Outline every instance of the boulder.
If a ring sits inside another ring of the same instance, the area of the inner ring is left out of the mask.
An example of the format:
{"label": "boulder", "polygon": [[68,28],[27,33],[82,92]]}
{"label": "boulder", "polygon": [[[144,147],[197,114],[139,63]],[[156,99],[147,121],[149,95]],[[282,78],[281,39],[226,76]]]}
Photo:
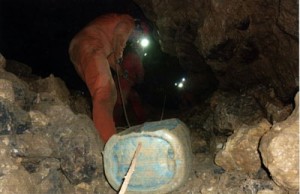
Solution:
{"label": "boulder", "polygon": [[25,194],[36,193],[37,191],[35,187],[36,182],[35,181],[25,169],[21,164],[22,158],[16,158],[12,157],[11,153],[15,151],[14,150],[11,145],[12,141],[9,136],[4,135],[0,135],[0,164],[1,162],[0,169],[0,193],[11,194]]}
{"label": "boulder", "polygon": [[27,130],[31,128],[31,122],[29,114],[17,105],[8,100],[4,99],[0,96],[0,113],[1,111],[0,118],[0,135],[7,134],[20,134]]}
{"label": "boulder", "polygon": [[32,73],[32,68],[25,64],[15,60],[7,60],[5,68],[5,70],[12,73],[16,75],[20,78],[24,77],[28,77],[33,76]]}
{"label": "boulder", "polygon": [[[210,80],[215,79],[218,81],[218,87],[222,89],[233,89],[240,90],[255,85],[260,84],[273,87],[280,100],[286,101],[293,95],[298,86],[298,68],[299,64],[298,57],[298,47],[299,43],[298,38],[298,2],[294,0],[278,1],[269,1],[251,0],[237,1],[233,0],[221,1],[210,1],[188,0],[188,2],[163,0],[133,0],[140,6],[147,18],[153,22],[163,51],[178,58],[180,65],[189,71],[195,72],[200,77],[206,81],[202,80],[199,84],[198,88],[212,87],[214,82]],[[204,73],[208,77],[202,76]]]}
{"label": "boulder", "polygon": [[253,174],[257,173],[261,167],[261,163],[260,156],[258,150],[259,142],[261,137],[270,129],[271,125],[265,118],[256,125],[249,126],[245,125],[236,130],[234,134],[229,137],[225,145],[222,150],[218,152],[215,158],[215,163],[223,168],[227,171],[242,171],[246,173]]}
{"label": "boulder", "polygon": [[6,60],[2,54],[0,52],[0,71],[1,73],[4,69],[6,65]]}
{"label": "boulder", "polygon": [[66,85],[62,79],[51,74],[49,77],[43,79],[39,79],[34,82],[33,81],[30,85],[33,91],[37,93],[48,93],[55,97],[59,99],[64,103],[68,105],[70,104],[69,98],[70,94],[69,90],[67,89]]}
{"label": "boulder", "polygon": [[297,191],[299,188],[299,93],[297,93],[295,97],[295,108],[292,114],[284,121],[277,123],[272,127],[270,131],[263,136],[259,148],[262,157],[263,163],[269,171],[271,175],[274,182],[288,190]]}
{"label": "boulder", "polygon": [[248,95],[244,95],[237,93],[232,93],[220,91],[215,92],[210,101],[211,107],[214,111],[213,112],[213,124],[215,132],[227,135],[230,135],[244,124],[251,126],[252,125],[259,122],[263,117],[263,113],[260,107],[257,103],[254,98]]}
{"label": "boulder", "polygon": [[15,97],[13,87],[13,85],[11,81],[4,79],[0,79],[0,97],[1,97],[10,101],[11,102],[15,102]]}
{"label": "boulder", "polygon": [[251,96],[255,99],[266,114],[268,121],[273,124],[284,120],[291,114],[293,109],[292,104],[286,104],[279,100],[275,93],[274,89],[272,88],[267,88],[261,85],[258,85],[246,91],[246,94]]}
{"label": "boulder", "polygon": [[52,158],[45,158],[39,162],[39,164],[37,167],[31,175],[36,181],[37,183],[35,187],[37,190],[36,194],[37,193],[75,193],[75,189],[73,185],[71,185],[67,178],[61,173],[60,162],[58,159]]}
{"label": "boulder", "polygon": [[57,122],[57,125],[52,126],[56,129],[52,135],[56,144],[56,152],[61,162],[61,168],[63,172],[68,179],[73,185],[78,184],[82,182],[90,183],[94,179],[101,176],[103,173],[103,169],[102,156],[101,152],[103,149],[104,144],[100,140],[96,130],[93,123],[87,115],[77,115],[73,120],[67,123]]}
{"label": "boulder", "polygon": [[[15,105],[16,105],[25,110],[29,110],[29,108],[32,104],[35,97],[35,94],[31,91],[29,89],[29,85],[25,82],[23,81],[15,75],[9,72],[3,71],[4,72],[0,72],[0,79],[2,84],[1,88],[5,88],[6,91],[1,91],[3,97],[3,93],[6,93],[6,97],[9,97],[11,101],[13,101]],[[13,90],[13,95],[12,93]]]}
{"label": "boulder", "polygon": [[[69,102],[69,92],[62,80],[53,76],[43,79],[36,79],[36,77],[31,77],[31,70],[24,65],[15,61],[11,61],[10,66],[6,69],[19,74],[27,79],[21,79],[14,74],[3,69],[0,70],[0,171],[0,193],[17,194],[48,193],[98,193],[103,191],[107,193],[112,190],[106,181],[103,174],[102,155],[103,145],[91,119],[86,115],[80,114],[76,114],[70,109]],[[1,68],[5,66],[1,58]],[[12,67],[25,67],[17,70]],[[83,190],[81,185],[85,185]],[[78,106],[81,106],[78,100]]]}

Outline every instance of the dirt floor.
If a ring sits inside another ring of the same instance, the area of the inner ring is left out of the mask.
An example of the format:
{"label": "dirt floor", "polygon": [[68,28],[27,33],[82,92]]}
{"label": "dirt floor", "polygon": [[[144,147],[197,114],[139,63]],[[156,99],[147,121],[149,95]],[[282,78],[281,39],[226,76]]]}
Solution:
{"label": "dirt floor", "polygon": [[[168,110],[164,111],[163,119],[172,118],[178,118],[183,121],[189,127],[191,134],[192,160],[192,165],[190,168],[191,172],[189,177],[185,184],[178,189],[170,193],[173,194],[184,194],[182,193],[192,194],[254,194],[258,193],[263,194],[273,194],[288,193],[278,187],[270,178],[267,172],[262,168],[257,174],[246,174],[238,171],[228,172],[215,164],[214,159],[216,154],[225,144],[228,137],[226,136],[216,136],[212,133],[202,129],[203,123],[201,123],[201,114],[199,114],[200,108],[191,108],[193,109],[177,110],[170,111]],[[162,110],[156,109],[148,109],[151,113],[153,120],[159,120],[162,115]],[[109,193],[117,193],[110,189]],[[198,117],[195,119],[192,117]],[[122,130],[122,127],[118,128]]]}

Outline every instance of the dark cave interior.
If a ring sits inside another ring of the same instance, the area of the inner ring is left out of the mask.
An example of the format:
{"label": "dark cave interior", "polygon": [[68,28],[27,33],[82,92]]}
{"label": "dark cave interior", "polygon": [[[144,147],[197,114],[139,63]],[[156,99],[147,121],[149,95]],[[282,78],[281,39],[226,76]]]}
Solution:
{"label": "dark cave interior", "polygon": [[[169,135],[163,130],[172,131],[165,127],[171,123],[153,125],[163,128],[157,133],[185,141],[185,150],[182,142],[163,150],[161,144],[148,143],[150,152],[154,149],[164,156],[154,156],[155,164],[164,162],[161,158],[166,159],[162,169],[171,169],[175,166],[174,151],[185,153],[184,159],[190,160],[190,164],[182,165],[188,173],[182,185],[171,194],[192,193],[209,194],[213,193],[278,194],[299,194],[299,16],[298,1],[294,0],[246,0],[242,1],[230,0],[222,1],[180,0],[0,0],[0,164],[0,190],[9,193],[99,193],[116,194],[108,181],[104,166],[113,162],[103,162],[105,142],[98,135],[92,117],[92,101],[85,83],[81,80],[69,58],[68,51],[70,42],[76,33],[97,16],[111,12],[126,13],[145,21],[149,26],[150,46],[143,50],[147,55],[142,58],[145,75],[144,81],[135,87],[144,102],[148,118],[140,125],[132,107],[128,106],[129,119],[134,130],[127,134],[144,135],[151,138],[155,137],[144,132],[136,133],[135,128],[146,124],[177,118],[185,123],[180,128],[187,128],[187,132]],[[114,117],[117,135],[126,136],[124,132],[130,125],[123,119],[119,124]],[[162,184],[170,189],[179,185],[176,181]],[[115,147],[122,147],[127,151],[137,142]],[[149,177],[141,173],[144,179],[136,178],[148,183]],[[128,157],[128,165],[132,160],[122,150],[120,155]],[[177,86],[185,78],[185,86],[181,88]],[[122,171],[127,167],[121,161]],[[152,180],[159,182],[160,175]],[[159,137],[159,142],[168,142]],[[28,66],[33,69],[27,74]],[[185,163],[179,160],[178,166]],[[149,162],[148,158],[141,166]],[[184,173],[178,172],[179,178]],[[109,157],[118,160],[117,156]],[[113,138],[117,142],[123,142]]]}
{"label": "dark cave interior", "polygon": [[78,90],[87,93],[87,87],[76,73],[68,55],[68,50],[69,44],[74,35],[89,22],[96,17],[103,14],[111,12],[122,13],[129,13],[135,17],[147,21],[150,28],[149,36],[152,43],[146,51],[148,55],[142,59],[145,72],[144,82],[136,87],[137,90],[145,101],[155,106],[162,107],[164,96],[169,96],[165,106],[171,109],[178,108],[178,88],[174,87],[174,83],[182,78],[185,74],[185,70],[180,66],[177,58],[162,52],[158,40],[154,26],[143,14],[140,8],[133,2],[129,0],[108,0],[104,1],[92,0],[85,1],[81,0],[63,1],[58,3],[55,1],[43,1],[35,0],[27,2],[21,1],[12,1],[2,0],[0,3],[0,50],[6,58],[18,61],[31,66],[33,73],[44,78],[52,74],[63,79],[70,90]]}

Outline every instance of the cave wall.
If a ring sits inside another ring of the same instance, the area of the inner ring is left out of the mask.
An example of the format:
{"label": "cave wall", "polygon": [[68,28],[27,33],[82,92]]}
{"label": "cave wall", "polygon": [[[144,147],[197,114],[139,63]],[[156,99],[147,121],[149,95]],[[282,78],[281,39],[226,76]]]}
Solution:
{"label": "cave wall", "polygon": [[202,78],[197,84],[202,90],[212,87],[218,80],[218,87],[222,89],[231,90],[238,90],[250,88],[256,85],[261,84],[274,89],[278,97],[284,101],[291,101],[298,87],[298,1],[294,0],[287,0],[283,1],[277,0],[247,0],[243,1],[225,0],[213,0],[209,1],[193,0],[182,1],[166,0],[133,0],[141,7],[148,19],[152,21],[156,27],[162,50],[170,55],[177,56],[181,65],[188,71]]}

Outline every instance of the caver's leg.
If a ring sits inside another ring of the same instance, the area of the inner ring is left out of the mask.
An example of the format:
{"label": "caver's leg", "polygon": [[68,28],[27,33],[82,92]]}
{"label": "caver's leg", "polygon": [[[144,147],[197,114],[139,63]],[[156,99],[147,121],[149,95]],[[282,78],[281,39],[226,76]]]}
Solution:
{"label": "caver's leg", "polygon": [[97,130],[98,130],[101,139],[106,143],[111,136],[116,133],[115,124],[113,118],[113,111],[116,100],[116,91],[115,84],[113,80],[108,62],[104,55],[93,55],[87,62],[84,66],[84,75],[85,81],[88,87],[92,97],[93,101],[93,121]]}

